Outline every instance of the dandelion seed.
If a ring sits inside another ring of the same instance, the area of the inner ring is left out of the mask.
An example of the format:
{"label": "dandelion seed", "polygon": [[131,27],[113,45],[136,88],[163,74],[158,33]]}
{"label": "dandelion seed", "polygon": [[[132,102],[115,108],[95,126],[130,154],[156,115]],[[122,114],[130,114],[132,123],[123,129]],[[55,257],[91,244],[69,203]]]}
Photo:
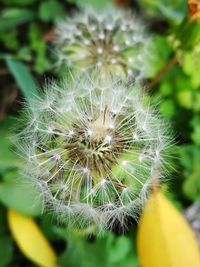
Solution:
{"label": "dandelion seed", "polygon": [[113,45],[113,50],[117,52],[121,49],[118,47],[120,46],[116,45],[114,47]]}
{"label": "dandelion seed", "polygon": [[116,64],[117,62],[118,61],[114,58],[111,59],[111,64]]}
{"label": "dandelion seed", "polygon": [[127,162],[126,160],[123,160],[121,164],[123,165],[121,166],[126,166]]}
{"label": "dandelion seed", "polygon": [[103,63],[99,61],[98,63],[97,61],[97,65],[96,63],[97,67],[102,67]]}
{"label": "dandelion seed", "polygon": [[111,142],[112,138],[112,136],[108,135],[105,137],[105,141],[109,143]]}
{"label": "dandelion seed", "polygon": [[110,31],[114,30],[113,29],[113,25],[109,24],[104,26],[106,27],[105,28]]}
{"label": "dandelion seed", "polygon": [[102,54],[103,53],[103,49],[99,47],[98,49],[97,47],[97,52],[98,54]]}
{"label": "dandelion seed", "polygon": [[100,33],[98,36],[100,40],[104,40],[105,38],[105,34],[104,33]]}

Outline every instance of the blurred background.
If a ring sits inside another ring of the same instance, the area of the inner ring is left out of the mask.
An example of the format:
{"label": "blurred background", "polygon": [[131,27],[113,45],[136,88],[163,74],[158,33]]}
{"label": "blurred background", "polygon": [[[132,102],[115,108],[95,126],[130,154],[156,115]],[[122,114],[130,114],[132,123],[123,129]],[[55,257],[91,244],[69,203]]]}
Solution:
{"label": "blurred background", "polygon": [[[112,0],[59,0],[0,0],[0,266],[25,267],[36,266],[17,244],[9,229],[7,217],[8,209],[13,209],[34,219],[57,256],[57,260],[60,267],[122,267],[139,267],[135,239],[138,226],[136,222],[131,222],[129,229],[122,236],[119,229],[115,229],[98,238],[85,232],[68,232],[64,226],[56,224],[53,218],[48,215],[41,215],[41,204],[34,190],[30,185],[20,187],[21,180],[18,171],[22,163],[20,159],[13,151],[10,136],[16,123],[15,118],[20,116],[20,111],[23,105],[24,99],[28,100],[36,88],[42,86],[47,78],[58,78],[59,74],[55,68],[53,48],[54,34],[54,26],[61,20],[69,16],[75,11],[89,5],[100,7],[108,4]],[[155,55],[150,63],[150,68],[145,84],[145,88],[152,97],[159,98],[159,109],[161,114],[170,120],[176,136],[177,158],[174,163],[176,172],[174,172],[167,185],[167,196],[172,202],[186,217],[194,230],[200,243],[200,109],[200,44],[197,36],[200,31],[197,26],[195,36],[187,46],[182,36],[191,31],[179,35],[180,29],[184,29],[184,21],[193,16],[197,25],[200,11],[197,1],[188,1],[195,3],[188,8],[188,2],[184,0],[140,0],[136,1],[122,0],[116,0],[112,3],[121,8],[132,8],[137,15],[142,17],[153,37],[153,46],[151,52]]]}

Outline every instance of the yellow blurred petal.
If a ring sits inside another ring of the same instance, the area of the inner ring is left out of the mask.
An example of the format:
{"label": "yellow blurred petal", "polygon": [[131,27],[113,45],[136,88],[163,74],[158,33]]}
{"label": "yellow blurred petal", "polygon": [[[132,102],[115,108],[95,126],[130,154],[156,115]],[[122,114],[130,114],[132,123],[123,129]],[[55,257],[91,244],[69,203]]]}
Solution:
{"label": "yellow blurred petal", "polygon": [[23,254],[29,259],[33,262],[39,266],[46,267],[55,267],[57,266],[56,262],[57,258],[55,253],[45,237],[32,218],[22,215],[13,210],[9,209],[8,212],[8,221],[10,229],[15,240]]}
{"label": "yellow blurred petal", "polygon": [[141,267],[200,267],[200,255],[197,243],[190,227],[184,218],[165,197],[165,196],[158,192],[154,192],[148,201],[140,220],[137,237],[137,246],[139,259],[141,263]]}

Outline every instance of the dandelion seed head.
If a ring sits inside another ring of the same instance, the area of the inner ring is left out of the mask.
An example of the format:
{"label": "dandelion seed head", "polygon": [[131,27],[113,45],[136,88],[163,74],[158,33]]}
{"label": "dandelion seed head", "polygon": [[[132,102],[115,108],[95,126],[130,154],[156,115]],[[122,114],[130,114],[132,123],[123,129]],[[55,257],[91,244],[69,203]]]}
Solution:
{"label": "dandelion seed head", "polygon": [[58,62],[81,69],[87,69],[93,71],[95,67],[99,68],[102,76],[106,75],[111,77],[115,77],[117,72],[120,78],[123,79],[135,75],[135,70],[140,71],[141,69],[141,64],[145,69],[146,63],[145,56],[148,52],[147,46],[148,47],[150,39],[145,30],[144,24],[130,12],[128,14],[124,10],[120,10],[113,7],[108,7],[104,10],[96,10],[89,8],[79,13],[74,14],[74,16],[60,23],[57,28],[56,33],[55,47],[57,50]]}
{"label": "dandelion seed head", "polygon": [[[74,77],[69,81],[65,81],[59,84],[48,83],[41,98],[36,99],[27,111],[27,127],[19,134],[21,142],[21,152],[26,162],[24,171],[41,188],[46,208],[50,207],[58,218],[67,221],[77,227],[95,225],[100,229],[106,228],[111,229],[117,220],[125,227],[127,216],[136,217],[150,190],[156,175],[164,178],[168,164],[168,149],[171,145],[171,136],[168,131],[168,127],[141,94],[141,90],[132,85],[128,87],[121,82],[103,85],[90,79],[80,77],[77,81]],[[70,98],[70,109],[61,109],[61,107],[69,105]],[[51,104],[47,109],[46,102],[50,99]],[[32,130],[36,124],[34,132]]]}

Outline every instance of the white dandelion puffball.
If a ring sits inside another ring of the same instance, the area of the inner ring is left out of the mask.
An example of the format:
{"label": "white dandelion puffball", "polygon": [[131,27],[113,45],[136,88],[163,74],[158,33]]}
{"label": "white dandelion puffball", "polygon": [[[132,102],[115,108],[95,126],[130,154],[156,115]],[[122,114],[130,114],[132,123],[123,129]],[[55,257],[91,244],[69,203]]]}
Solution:
{"label": "white dandelion puffball", "polygon": [[81,13],[76,13],[73,17],[69,18],[59,24],[56,31],[56,38],[55,43],[57,48],[58,64],[65,63],[69,66],[75,67],[83,71],[87,69],[92,70],[97,69],[102,77],[109,75],[112,77],[118,76],[123,79],[133,76],[142,76],[145,71],[146,63],[144,57],[148,50],[149,37],[146,35],[143,24],[129,12],[128,13],[124,10],[110,7],[104,10],[96,11],[90,8]]}
{"label": "white dandelion puffball", "polygon": [[47,85],[42,96],[34,100],[34,104],[26,112],[27,125],[20,135],[24,157],[26,162],[26,173],[42,191],[46,207],[50,207],[58,218],[78,227],[85,227],[93,224],[102,229],[112,229],[116,222],[125,228],[128,216],[135,217],[138,212],[156,179],[162,179],[166,175],[168,152],[171,142],[171,137],[167,126],[149,105],[147,98],[141,95],[141,91],[133,85],[126,89],[122,83],[113,83],[104,87],[103,86],[81,77],[78,81],[72,80],[63,82],[59,85],[54,83]]}

